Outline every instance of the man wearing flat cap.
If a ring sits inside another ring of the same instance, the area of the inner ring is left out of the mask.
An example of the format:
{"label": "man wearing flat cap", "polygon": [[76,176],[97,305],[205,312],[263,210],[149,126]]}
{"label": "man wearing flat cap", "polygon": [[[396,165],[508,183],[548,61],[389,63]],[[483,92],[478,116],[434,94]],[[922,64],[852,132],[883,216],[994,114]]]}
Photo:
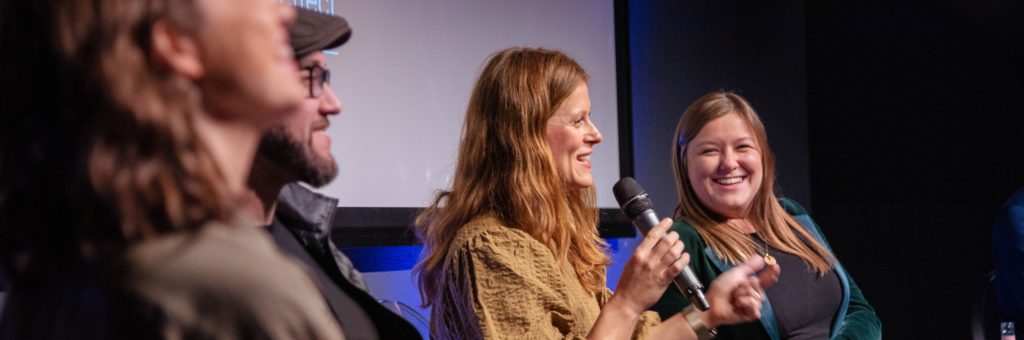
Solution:
{"label": "man wearing flat cap", "polygon": [[339,17],[298,8],[296,21],[289,29],[290,39],[301,74],[301,80],[308,89],[307,98],[296,110],[285,117],[263,136],[249,179],[247,205],[271,234],[281,250],[305,265],[315,278],[322,294],[348,339],[413,339],[421,338],[414,327],[379,303],[367,293],[365,283],[350,261],[338,250],[330,239],[331,223],[338,200],[318,194],[298,184],[302,182],[314,187],[320,187],[331,181],[337,174],[337,166],[330,152],[330,139],[326,133],[330,117],[341,112],[341,103],[330,87],[330,73],[322,51],[339,47],[351,37],[351,29],[345,19]]}

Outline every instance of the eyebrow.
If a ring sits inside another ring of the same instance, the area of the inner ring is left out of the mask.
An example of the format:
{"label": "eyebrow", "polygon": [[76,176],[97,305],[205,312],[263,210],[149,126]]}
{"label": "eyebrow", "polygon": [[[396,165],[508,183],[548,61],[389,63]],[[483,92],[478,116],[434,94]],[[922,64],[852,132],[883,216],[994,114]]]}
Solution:
{"label": "eyebrow", "polygon": [[[694,146],[701,146],[710,145],[715,146],[719,145],[719,143],[712,141],[702,141],[697,143],[691,144]],[[752,142],[756,141],[751,137],[742,137],[732,140],[732,143],[742,142],[747,141]]]}
{"label": "eyebrow", "polygon": [[309,67],[318,66],[326,70],[328,67],[327,63],[325,62],[320,61],[316,60],[312,60],[305,63],[300,63],[300,68],[304,68]]}

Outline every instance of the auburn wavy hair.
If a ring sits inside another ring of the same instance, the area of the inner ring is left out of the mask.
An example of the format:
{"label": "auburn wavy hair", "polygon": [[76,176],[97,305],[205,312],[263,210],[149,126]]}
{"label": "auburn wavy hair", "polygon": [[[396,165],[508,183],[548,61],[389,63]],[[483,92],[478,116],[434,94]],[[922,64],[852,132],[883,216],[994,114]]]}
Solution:
{"label": "auburn wavy hair", "polygon": [[757,234],[771,246],[799,257],[821,275],[832,269],[834,258],[812,235],[784,210],[775,193],[775,160],[768,143],[766,130],[757,113],[743,97],[731,92],[712,92],[699,98],[686,109],[679,121],[676,129],[672,151],[672,156],[677,192],[680,202],[674,213],[676,220],[684,220],[695,226],[696,230],[718,256],[736,265],[756,254],[759,246],[754,240],[729,223],[726,218],[708,208],[699,200],[689,179],[685,155],[687,143],[695,138],[702,128],[713,120],[729,114],[737,114],[745,120],[752,131],[762,157],[763,180],[752,202],[748,218],[758,230]]}
{"label": "auburn wavy hair", "polygon": [[598,214],[594,187],[579,189],[569,187],[556,169],[546,133],[547,122],[562,102],[579,86],[588,82],[590,78],[580,65],[561,52],[534,48],[510,48],[493,54],[484,67],[472,92],[466,113],[455,171],[450,190],[439,192],[431,205],[418,216],[415,223],[416,232],[424,244],[426,256],[415,268],[424,305],[429,306],[437,302],[440,280],[449,246],[457,231],[476,217],[490,213],[507,226],[524,231],[549,248],[557,260],[569,262],[584,287],[594,293],[605,287],[605,267],[609,260],[604,251],[606,244],[597,234]]}
{"label": "auburn wavy hair", "polygon": [[0,109],[3,113],[0,128],[0,254],[13,277],[30,263],[88,258],[165,232],[195,229],[209,220],[229,218],[234,201],[215,162],[194,131],[192,122],[201,111],[199,91],[195,84],[167,68],[152,55],[151,33],[155,24],[162,21],[183,32],[196,34],[202,19],[195,0],[38,0],[34,1],[4,1],[0,9],[0,82]]}

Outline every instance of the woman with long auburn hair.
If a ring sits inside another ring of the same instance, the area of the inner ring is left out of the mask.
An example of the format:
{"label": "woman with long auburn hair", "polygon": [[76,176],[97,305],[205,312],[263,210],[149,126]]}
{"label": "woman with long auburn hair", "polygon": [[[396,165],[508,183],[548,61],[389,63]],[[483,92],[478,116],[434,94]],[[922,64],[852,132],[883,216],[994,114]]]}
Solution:
{"label": "woman with long auburn hair", "polygon": [[[858,287],[832,254],[822,233],[804,209],[794,201],[775,196],[775,161],[768,144],[766,131],[758,115],[744,98],[732,92],[713,92],[700,97],[685,110],[676,128],[673,150],[673,165],[680,202],[674,214],[676,221],[670,230],[677,231],[692,254],[690,265],[701,281],[707,283],[733,266],[751,258],[761,258],[766,262],[779,264],[784,273],[778,283],[767,289],[767,303],[763,304],[761,321],[721,328],[719,338],[728,339],[880,339],[880,322]],[[653,309],[664,315],[671,315],[688,306],[690,302],[678,293],[669,289]]]}
{"label": "woman with long auburn hair", "polygon": [[644,313],[688,261],[675,233],[665,233],[670,221],[662,221],[639,245],[626,267],[614,295],[605,286],[605,271],[609,260],[596,228],[598,219],[590,160],[593,146],[601,141],[601,134],[591,121],[587,74],[575,61],[559,51],[528,48],[512,48],[496,52],[484,66],[469,101],[451,190],[439,192],[432,205],[417,218],[416,229],[425,246],[425,258],[415,267],[424,304],[432,307],[431,334],[438,339],[510,338],[694,338],[707,335],[716,325],[757,319],[760,302],[760,284],[770,284],[776,272],[766,269],[760,277],[749,276],[762,265],[754,260],[711,284],[708,296],[713,307],[709,313],[691,312],[670,317],[663,323],[652,313]]}
{"label": "woman with long auburn hair", "polygon": [[275,338],[330,339],[342,337],[307,272],[277,251],[269,237],[239,211],[240,199],[261,132],[300,103],[304,93],[285,30],[295,15],[291,7],[268,0],[39,0],[35,1],[4,1],[0,6],[0,202],[0,258],[11,284],[0,322],[0,339],[125,338]]}

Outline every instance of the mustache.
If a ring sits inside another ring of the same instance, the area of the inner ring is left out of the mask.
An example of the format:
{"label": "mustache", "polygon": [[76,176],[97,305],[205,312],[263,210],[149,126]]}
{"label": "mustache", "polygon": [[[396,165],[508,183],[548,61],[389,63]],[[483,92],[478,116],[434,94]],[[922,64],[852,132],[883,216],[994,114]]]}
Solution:
{"label": "mustache", "polygon": [[328,119],[324,118],[321,119],[316,121],[311,125],[311,130],[317,131],[318,130],[326,130],[330,125],[330,123]]}

